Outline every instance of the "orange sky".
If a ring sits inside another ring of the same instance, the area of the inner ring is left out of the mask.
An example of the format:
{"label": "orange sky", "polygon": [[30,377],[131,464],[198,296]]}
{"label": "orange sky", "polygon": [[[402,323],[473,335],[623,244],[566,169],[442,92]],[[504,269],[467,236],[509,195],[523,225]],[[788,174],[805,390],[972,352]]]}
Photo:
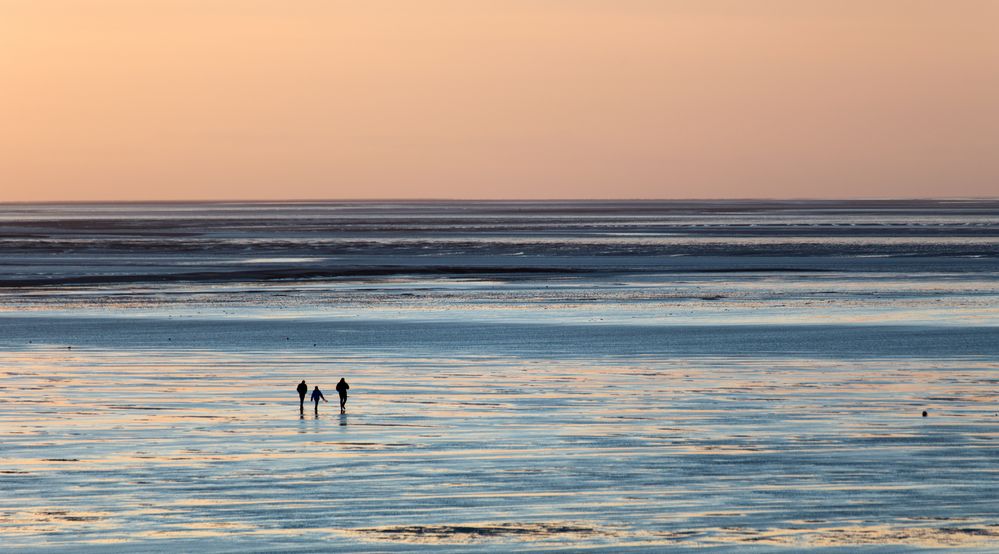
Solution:
{"label": "orange sky", "polygon": [[399,198],[620,198],[997,196],[999,190],[999,1],[987,0],[0,0],[0,200]]}

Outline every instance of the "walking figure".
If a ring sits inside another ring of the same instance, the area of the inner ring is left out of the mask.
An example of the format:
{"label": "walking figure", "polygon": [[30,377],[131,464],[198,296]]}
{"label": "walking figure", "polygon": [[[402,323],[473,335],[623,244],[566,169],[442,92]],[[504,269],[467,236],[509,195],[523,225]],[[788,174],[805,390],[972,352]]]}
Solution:
{"label": "walking figure", "polygon": [[323,394],[317,386],[315,386],[311,396],[312,401],[314,401],[315,405],[315,413],[318,414],[318,408],[319,400],[321,399],[325,402],[327,402]]}
{"label": "walking figure", "polygon": [[340,405],[341,414],[345,413],[345,406],[347,399],[347,391],[350,387],[343,377],[337,384],[336,389],[339,395]]}
{"label": "walking figure", "polygon": [[304,379],[297,387],[297,391],[300,397],[300,413],[304,413],[304,400],[308,391],[308,387]]}

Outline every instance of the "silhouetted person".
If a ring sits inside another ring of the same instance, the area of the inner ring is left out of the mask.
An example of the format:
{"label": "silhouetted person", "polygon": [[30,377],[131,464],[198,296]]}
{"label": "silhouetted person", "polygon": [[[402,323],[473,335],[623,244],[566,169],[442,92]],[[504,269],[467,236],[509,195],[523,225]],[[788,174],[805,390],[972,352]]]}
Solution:
{"label": "silhouetted person", "polygon": [[308,392],[308,387],[304,379],[297,387],[297,391],[300,397],[300,413],[304,413],[304,400]]}
{"label": "silhouetted person", "polygon": [[323,394],[319,389],[318,386],[315,386],[312,393],[311,398],[315,405],[315,411],[318,415],[318,405],[321,398],[325,402],[327,402]]}
{"label": "silhouetted person", "polygon": [[347,400],[347,391],[350,387],[343,377],[337,384],[336,389],[339,395],[340,405],[341,414],[345,412],[345,404]]}

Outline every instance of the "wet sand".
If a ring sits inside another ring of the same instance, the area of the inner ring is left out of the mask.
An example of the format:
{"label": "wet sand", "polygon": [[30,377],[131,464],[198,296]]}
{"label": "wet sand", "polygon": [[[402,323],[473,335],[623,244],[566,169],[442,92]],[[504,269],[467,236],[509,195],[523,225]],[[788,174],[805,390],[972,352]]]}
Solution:
{"label": "wet sand", "polygon": [[[0,213],[0,552],[607,551],[997,551],[999,545],[999,209],[994,204],[911,203],[526,205],[290,205],[20,206]],[[302,378],[334,399],[299,416],[295,387]],[[352,384],[347,414],[339,415],[333,386],[343,376]]]}
{"label": "wet sand", "polygon": [[[23,340],[18,334],[69,325],[63,320],[57,326],[4,325],[9,342],[0,357],[3,443],[0,447],[4,549],[141,550],[311,550],[408,551],[426,547],[456,551],[578,548],[639,549],[756,546],[794,550],[824,546],[989,549],[999,540],[996,512],[999,420],[995,413],[997,343],[959,328],[940,342],[952,345],[946,356],[873,356],[861,350],[834,356],[802,335],[800,353],[775,354],[766,345],[721,357],[713,346],[730,339],[725,329],[676,329],[687,345],[668,355],[650,339],[645,352],[634,342],[597,360],[592,350],[605,350],[607,328],[552,328],[548,353],[537,344],[516,354],[515,336],[530,344],[540,333],[530,326],[504,325],[410,329],[383,321],[357,333],[339,333],[336,345],[304,345],[309,324],[270,322],[271,341],[250,325],[215,322],[216,336],[192,332],[186,322],[104,320],[100,325],[79,324],[74,349]],[[330,392],[341,375],[353,385],[346,416],[338,414],[333,401],[299,417],[294,386],[302,378]],[[918,329],[871,329],[873,334],[914,347],[922,341]],[[755,329],[792,344],[800,330]],[[312,332],[364,328],[356,324],[316,324]]]}

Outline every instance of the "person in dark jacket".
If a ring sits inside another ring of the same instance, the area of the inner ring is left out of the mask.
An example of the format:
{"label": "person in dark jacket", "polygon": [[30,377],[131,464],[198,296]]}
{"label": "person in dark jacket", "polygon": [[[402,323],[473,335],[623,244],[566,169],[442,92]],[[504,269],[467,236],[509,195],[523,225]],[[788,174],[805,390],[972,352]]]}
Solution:
{"label": "person in dark jacket", "polygon": [[337,384],[336,389],[339,395],[341,414],[345,413],[345,406],[347,399],[347,391],[350,387],[343,377]]}
{"label": "person in dark jacket", "polygon": [[304,379],[297,387],[297,391],[300,397],[300,413],[304,413],[304,400],[308,392],[308,387]]}
{"label": "person in dark jacket", "polygon": [[315,386],[312,393],[311,398],[315,405],[315,411],[318,415],[318,405],[321,398],[325,402],[327,402],[323,394],[317,386]]}

